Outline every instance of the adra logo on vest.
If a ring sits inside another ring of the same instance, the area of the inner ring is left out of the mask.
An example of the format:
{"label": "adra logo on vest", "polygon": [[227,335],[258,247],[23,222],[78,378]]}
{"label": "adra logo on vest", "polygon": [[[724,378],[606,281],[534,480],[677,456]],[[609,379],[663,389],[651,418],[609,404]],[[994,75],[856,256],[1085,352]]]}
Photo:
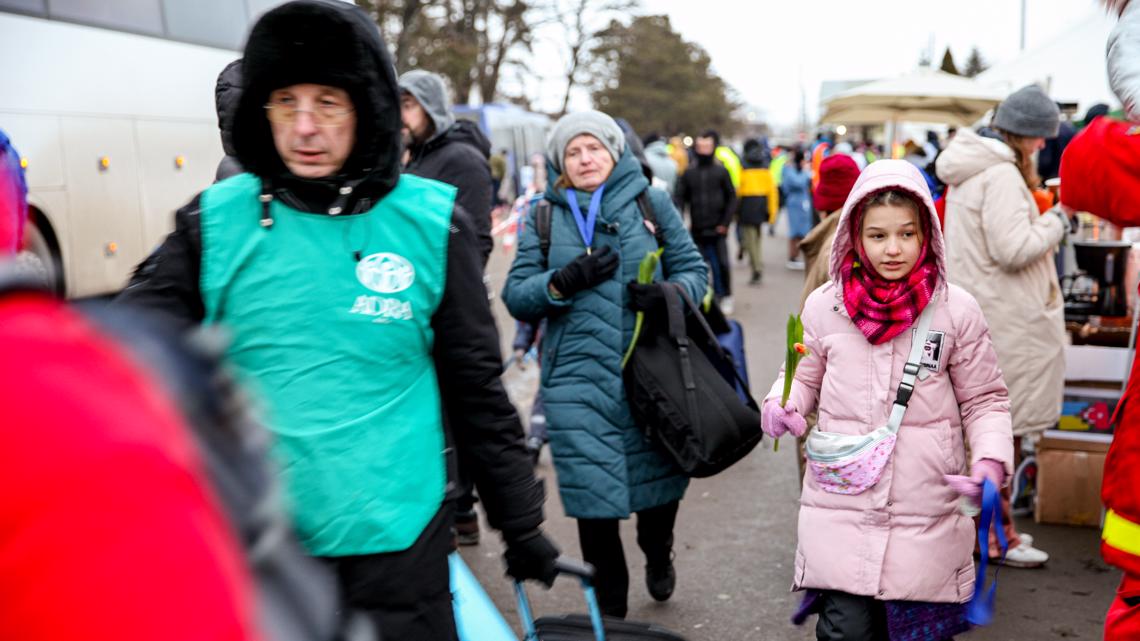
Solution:
{"label": "adra logo on vest", "polygon": [[[378,253],[367,256],[359,262],[356,268],[356,275],[360,283],[368,289],[383,294],[395,294],[407,290],[415,281],[415,270],[413,265],[404,257],[391,253]],[[356,299],[350,313],[374,317],[373,322],[382,323],[411,320],[413,316],[411,303],[395,298],[366,295],[360,295]]]}
{"label": "adra logo on vest", "polygon": [[391,253],[378,253],[367,256],[359,262],[356,268],[356,275],[359,281],[367,288],[382,294],[391,294],[400,292],[409,288],[415,282],[415,270],[413,265],[404,257]]}

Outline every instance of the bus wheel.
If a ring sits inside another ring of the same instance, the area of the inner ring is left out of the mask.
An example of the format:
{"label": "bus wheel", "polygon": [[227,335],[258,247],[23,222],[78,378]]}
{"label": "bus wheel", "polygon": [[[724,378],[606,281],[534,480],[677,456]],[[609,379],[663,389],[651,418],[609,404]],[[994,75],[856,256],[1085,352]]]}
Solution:
{"label": "bus wheel", "polygon": [[20,273],[49,289],[59,295],[63,294],[63,282],[60,256],[50,236],[50,228],[46,235],[35,218],[29,218],[25,235],[25,248],[16,256],[16,267]]}

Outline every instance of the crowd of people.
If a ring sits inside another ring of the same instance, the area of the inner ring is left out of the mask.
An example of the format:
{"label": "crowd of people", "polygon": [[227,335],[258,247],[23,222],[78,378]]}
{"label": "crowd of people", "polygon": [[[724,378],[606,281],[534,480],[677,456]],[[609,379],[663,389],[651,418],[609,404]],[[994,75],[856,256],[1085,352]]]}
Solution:
{"label": "crowd of people", "polygon": [[[262,15],[249,34],[242,59],[221,72],[216,99],[226,155],[215,182],[175,213],[175,228],[108,305],[70,306],[21,276],[16,261],[0,260],[0,376],[10,491],[1,502],[0,566],[12,580],[0,607],[0,637],[26,639],[345,639],[458,640],[447,562],[457,545],[481,541],[476,501],[505,544],[505,572],[515,580],[554,583],[561,548],[543,532],[544,487],[533,471],[539,450],[548,442],[563,509],[576,522],[580,554],[592,567],[601,612],[620,619],[629,612],[630,579],[619,524],[634,515],[647,592],[658,602],[671,599],[678,581],[673,532],[690,478],[633,417],[622,366],[642,316],[664,315],[673,291],[731,316],[734,243],[755,287],[764,283],[763,228],[786,216],[789,270],[802,270],[803,363],[778,372],[758,411],[768,437],[797,436],[802,487],[792,584],[804,597],[794,622],[815,614],[817,639],[949,639],[970,629],[977,524],[963,504],[979,507],[984,491],[1001,490],[1006,565],[1040,567],[1049,557],[1014,527],[1008,486],[1027,438],[1056,424],[1061,408],[1064,331],[1055,253],[1075,212],[1066,204],[1041,207],[1040,151],[1063,173],[1064,133],[1057,105],[1036,85],[1017,90],[999,105],[987,126],[913,144],[897,160],[872,147],[822,136],[810,145],[775,148],[762,138],[745,140],[738,155],[711,129],[686,146],[679,138],[637,137],[627,123],[599,111],[572,112],[555,122],[544,153],[519,180],[526,216],[501,299],[520,326],[514,359],[537,350],[541,381],[529,438],[500,381],[504,362],[483,274],[493,247],[492,210],[512,196],[505,159],[473,122],[454,118],[445,80],[425,69],[396,74],[387,47],[367,14],[348,2],[293,0]],[[14,256],[28,214],[21,167],[7,139],[1,139],[0,252]],[[1114,605],[1110,625],[1136,625],[1135,578]],[[1132,503],[1114,493],[1117,518],[1137,528]],[[1136,549],[1125,539],[1114,562],[1132,569]]]}

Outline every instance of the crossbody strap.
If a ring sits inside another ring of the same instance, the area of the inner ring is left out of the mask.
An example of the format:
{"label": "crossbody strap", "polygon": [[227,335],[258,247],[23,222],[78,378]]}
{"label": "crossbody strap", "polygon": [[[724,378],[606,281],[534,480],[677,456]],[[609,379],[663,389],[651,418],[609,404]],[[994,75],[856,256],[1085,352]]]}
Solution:
{"label": "crossbody strap", "polygon": [[897,433],[913,392],[921,367],[921,358],[937,302],[937,295],[929,301],[919,318],[916,330],[913,335],[911,347],[908,357],[892,408],[887,425],[892,433]]}

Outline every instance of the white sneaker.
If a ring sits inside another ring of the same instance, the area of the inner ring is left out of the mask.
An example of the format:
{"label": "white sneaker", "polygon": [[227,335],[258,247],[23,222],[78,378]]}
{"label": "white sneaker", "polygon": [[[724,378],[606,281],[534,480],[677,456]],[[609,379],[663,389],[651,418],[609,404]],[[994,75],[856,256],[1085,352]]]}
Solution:
{"label": "white sneaker", "polygon": [[722,312],[726,315],[731,315],[734,310],[734,302],[732,296],[727,296],[722,298],[719,304]]}
{"label": "white sneaker", "polygon": [[1015,548],[1009,550],[1002,565],[1018,568],[1037,568],[1041,567],[1048,561],[1049,557],[1048,553],[1026,544],[1023,539],[1022,544]]}
{"label": "white sneaker", "polygon": [[1032,535],[1027,533],[1022,532],[1018,534],[1022,546],[1031,547],[1033,546],[1034,539]]}
{"label": "white sneaker", "polygon": [[805,263],[802,261],[796,260],[798,261],[787,261],[785,265],[787,269],[795,271],[805,271]]}

